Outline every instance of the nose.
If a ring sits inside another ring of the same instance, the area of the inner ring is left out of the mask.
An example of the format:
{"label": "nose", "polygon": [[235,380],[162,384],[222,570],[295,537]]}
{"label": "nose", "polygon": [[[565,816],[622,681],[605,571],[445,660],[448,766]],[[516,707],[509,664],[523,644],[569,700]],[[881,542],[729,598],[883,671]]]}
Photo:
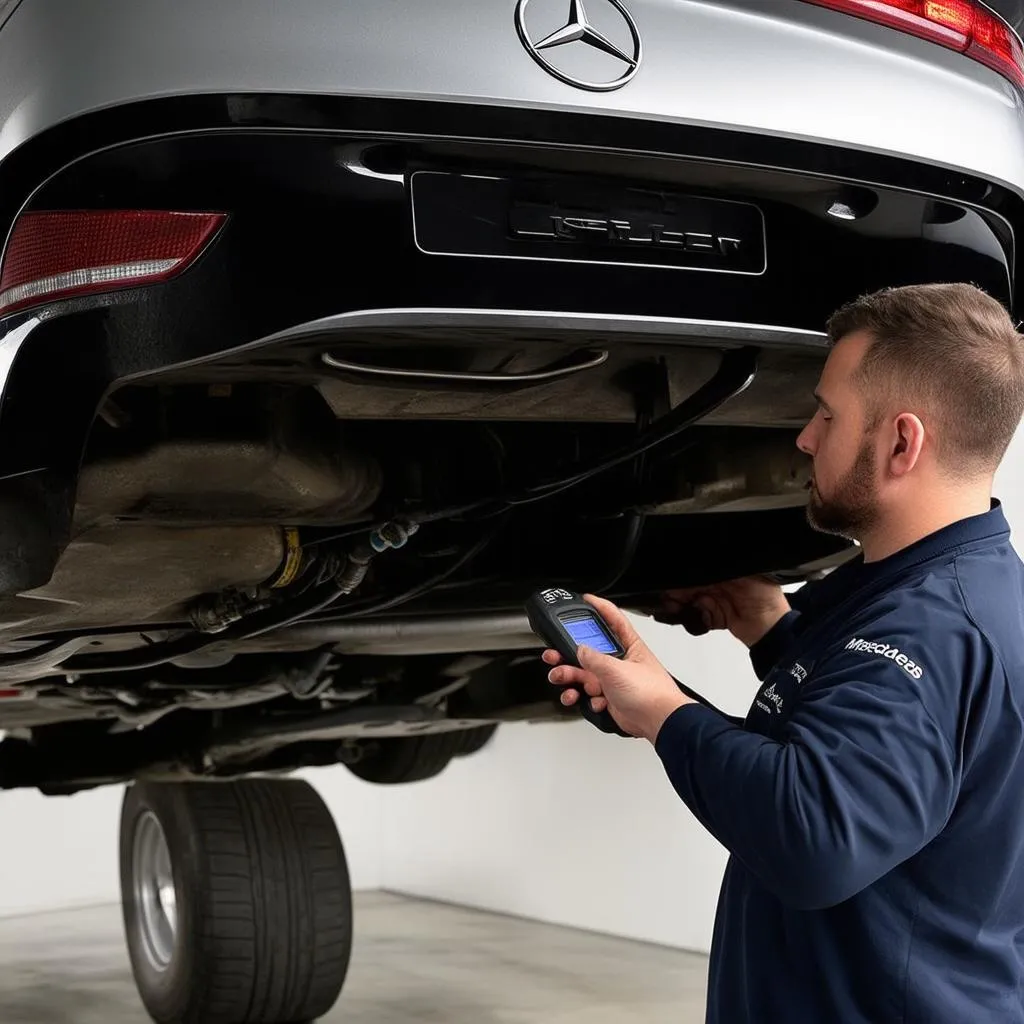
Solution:
{"label": "nose", "polygon": [[813,429],[814,421],[813,418],[804,428],[801,432],[796,441],[796,446],[805,454],[809,456],[813,456],[814,452]]}

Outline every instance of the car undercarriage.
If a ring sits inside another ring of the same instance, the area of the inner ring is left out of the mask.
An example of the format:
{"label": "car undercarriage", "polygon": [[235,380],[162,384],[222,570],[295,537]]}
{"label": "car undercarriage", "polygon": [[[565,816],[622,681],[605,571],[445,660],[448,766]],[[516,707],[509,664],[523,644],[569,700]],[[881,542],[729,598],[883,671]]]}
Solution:
{"label": "car undercarriage", "polygon": [[[407,328],[390,346],[365,328],[265,347],[253,372],[204,364],[173,380],[130,385],[103,399],[79,474],[69,541],[47,583],[0,601],[0,720],[7,732],[3,779],[55,791],[143,774],[212,775],[340,761],[354,767],[386,738],[485,729],[504,719],[563,717],[548,694],[521,608],[527,594],[555,578],[640,608],[656,605],[659,590],[749,571],[810,573],[848,550],[843,542],[811,533],[803,519],[809,465],[793,443],[803,398],[784,419],[773,408],[772,379],[802,365],[809,395],[819,354],[736,346],[682,348],[647,338],[609,340],[585,329],[491,328],[483,316],[479,328]],[[446,367],[413,392],[317,374],[316,355],[356,357],[370,343],[379,358]],[[512,377],[573,360],[580,351],[594,367],[552,383],[500,384],[451,393],[448,377],[481,372]],[[269,381],[265,363],[313,364],[309,380]],[[436,405],[407,419],[383,418],[374,402]],[[589,412],[572,413],[585,374]],[[569,422],[548,422],[536,413],[564,409]],[[352,416],[358,399],[370,404],[364,419]]]}

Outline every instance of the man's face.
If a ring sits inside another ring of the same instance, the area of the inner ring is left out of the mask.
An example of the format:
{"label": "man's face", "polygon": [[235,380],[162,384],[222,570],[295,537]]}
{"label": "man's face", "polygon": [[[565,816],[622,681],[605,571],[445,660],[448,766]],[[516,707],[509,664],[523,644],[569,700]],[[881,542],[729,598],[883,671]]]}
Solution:
{"label": "man's face", "polygon": [[811,486],[807,512],[809,523],[820,531],[857,539],[874,525],[879,514],[879,466],[864,397],[854,379],[854,374],[868,345],[867,337],[855,334],[841,340],[831,351],[821,376],[816,394],[818,410],[797,440],[798,447],[812,458]]}

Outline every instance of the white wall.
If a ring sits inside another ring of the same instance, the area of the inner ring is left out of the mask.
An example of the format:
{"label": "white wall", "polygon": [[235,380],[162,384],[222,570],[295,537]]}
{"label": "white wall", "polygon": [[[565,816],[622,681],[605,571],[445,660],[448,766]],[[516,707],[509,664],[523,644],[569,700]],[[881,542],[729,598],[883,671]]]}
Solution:
{"label": "white wall", "polygon": [[102,902],[116,898],[118,861],[116,825],[121,796],[121,789],[112,787],[79,794],[66,798],[44,798],[34,790],[13,790],[0,793],[0,915],[23,913],[37,910]]}
{"label": "white wall", "polygon": [[[383,883],[392,890],[700,951],[707,951],[725,854],[676,797],[649,743],[603,735],[584,722],[502,726],[490,746],[474,757],[454,763],[440,777],[398,791],[384,820]],[[744,647],[717,633],[700,638],[645,620],[635,620],[645,637],[672,672],[728,712],[743,713],[757,688]]]}
{"label": "white wall", "polygon": [[[727,854],[701,827],[671,789],[650,744],[606,736],[581,722],[567,725],[501,727],[493,744],[474,758],[452,765],[441,777],[404,789],[390,805],[384,820],[383,884],[393,890],[701,951],[709,950],[717,895]],[[647,620],[636,620],[638,628],[673,673],[729,713],[745,713],[757,686],[745,649],[725,635],[712,634],[699,638]],[[1019,432],[996,480],[996,496],[1002,498],[1018,550],[1024,549],[1024,433]]]}
{"label": "white wall", "polygon": [[[119,897],[118,868],[118,824],[123,787],[110,786],[65,797],[44,797],[33,790],[0,791],[0,916],[118,901]],[[381,829],[393,793],[376,789],[341,767],[313,769],[299,774],[315,785],[335,817],[345,845],[355,889],[373,889],[381,886]]]}

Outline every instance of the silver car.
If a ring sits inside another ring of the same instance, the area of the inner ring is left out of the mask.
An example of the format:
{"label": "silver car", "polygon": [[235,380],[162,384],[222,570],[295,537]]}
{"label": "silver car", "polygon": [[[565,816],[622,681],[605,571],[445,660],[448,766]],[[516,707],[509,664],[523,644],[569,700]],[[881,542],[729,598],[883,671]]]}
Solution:
{"label": "silver car", "polygon": [[807,466],[793,440],[813,410],[827,315],[845,300],[887,284],[971,280],[1020,314],[1024,225],[1024,2],[893,0],[290,0],[0,0],[0,615],[0,785],[60,794],[125,783],[120,856],[127,935],[142,1001],[160,1024],[304,1021],[325,1013],[341,992],[351,949],[351,901],[344,849],[325,805],[305,783],[278,777],[302,766],[340,764],[376,785],[424,781],[482,747],[502,721],[571,718],[550,695],[523,604],[547,585],[601,593],[640,613],[654,610],[664,589],[760,572],[799,582],[849,557],[847,542],[811,531],[805,517]]}

